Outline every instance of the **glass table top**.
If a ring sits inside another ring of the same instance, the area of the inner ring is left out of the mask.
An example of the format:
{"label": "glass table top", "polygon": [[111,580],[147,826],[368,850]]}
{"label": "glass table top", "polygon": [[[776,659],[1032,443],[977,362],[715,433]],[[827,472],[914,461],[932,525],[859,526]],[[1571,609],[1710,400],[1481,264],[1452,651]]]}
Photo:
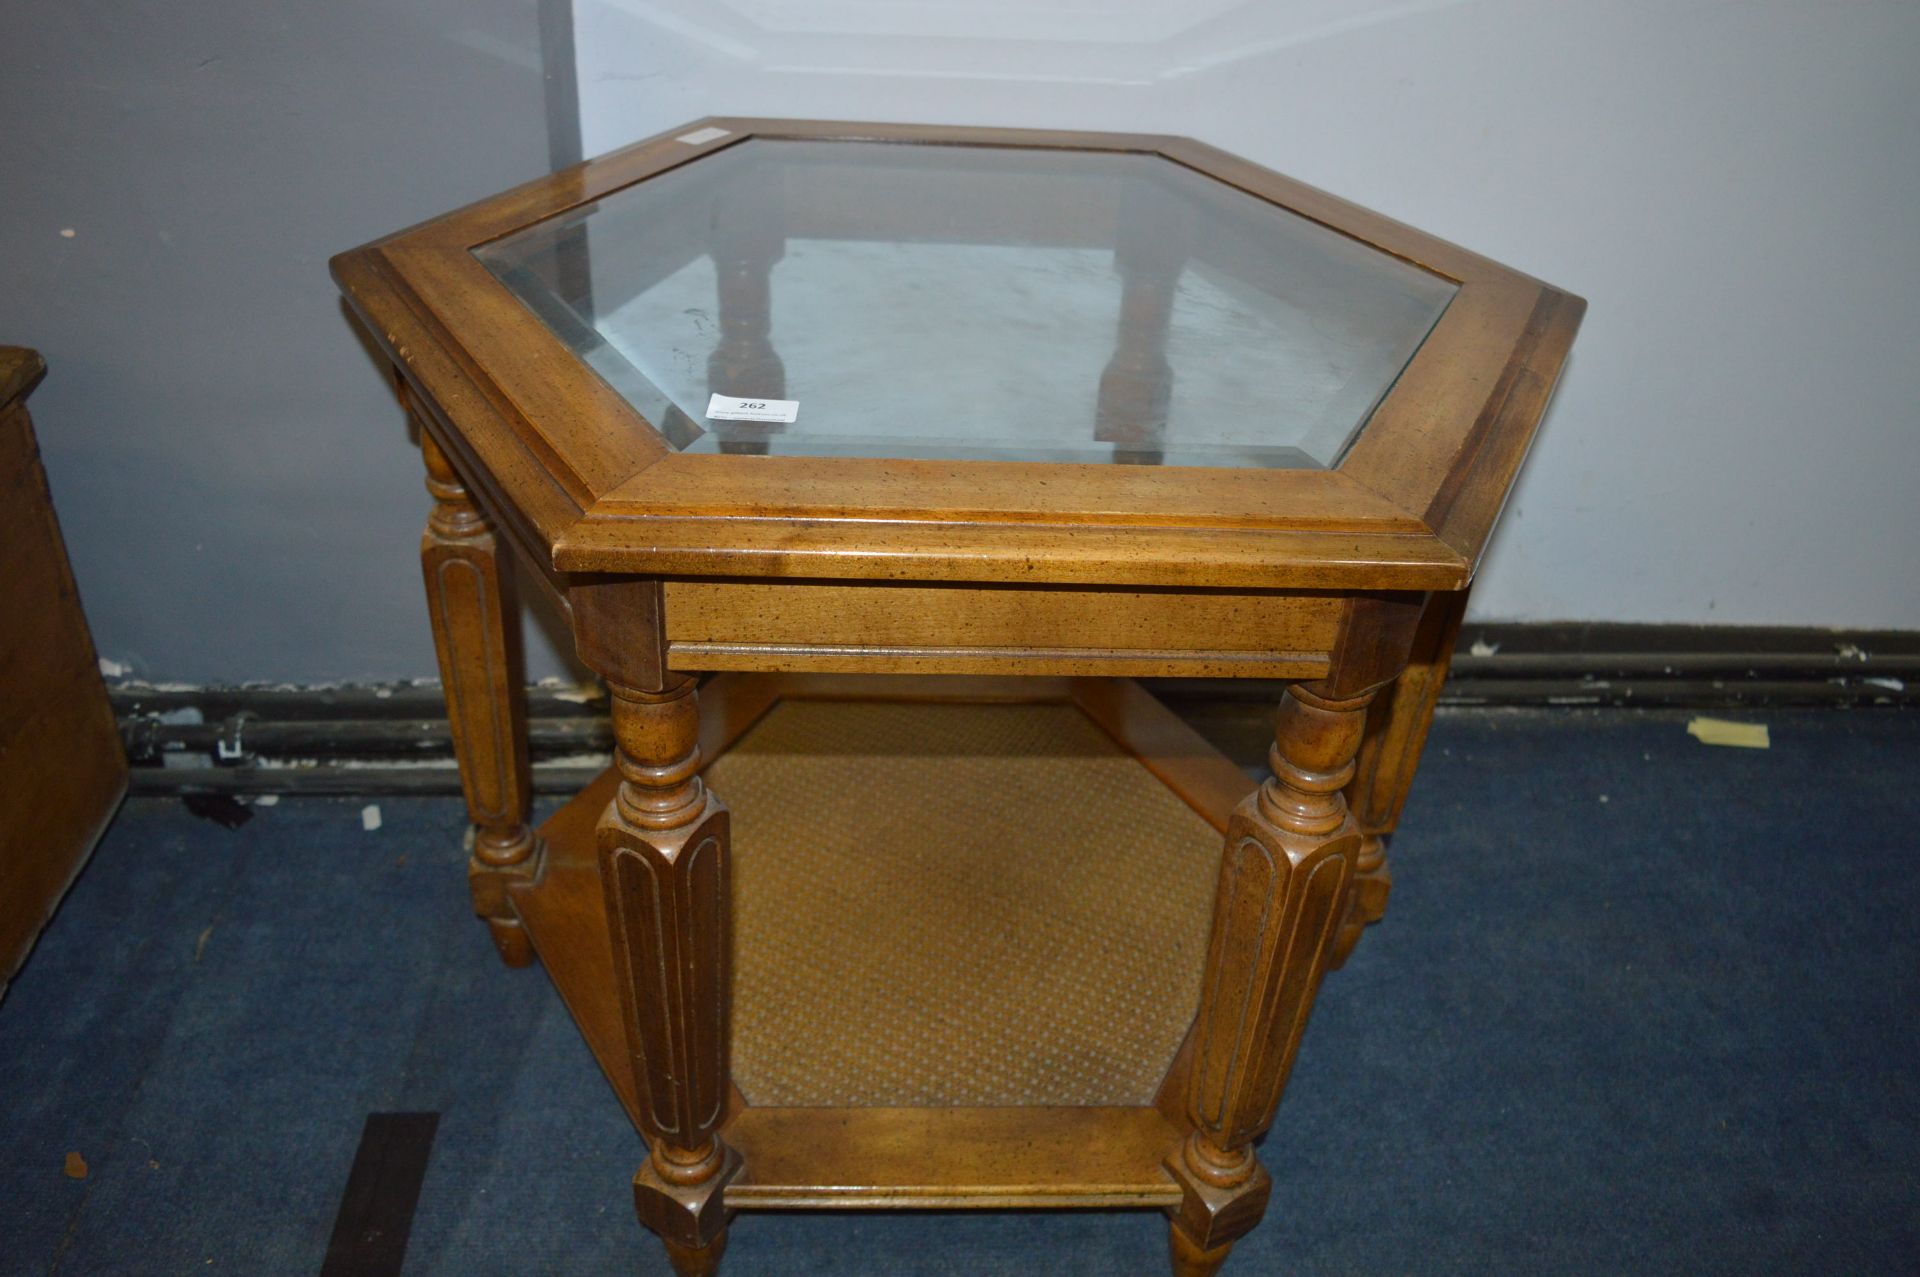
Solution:
{"label": "glass table top", "polygon": [[475,249],[483,264],[682,452],[1314,468],[1334,466],[1454,297],[1454,283],[1160,156],[1119,152],[751,138]]}

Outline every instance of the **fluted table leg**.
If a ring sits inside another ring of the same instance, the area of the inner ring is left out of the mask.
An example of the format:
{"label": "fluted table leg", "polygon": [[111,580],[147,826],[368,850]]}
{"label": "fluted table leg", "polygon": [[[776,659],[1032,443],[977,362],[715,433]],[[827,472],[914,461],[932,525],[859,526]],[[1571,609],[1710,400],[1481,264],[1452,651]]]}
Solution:
{"label": "fluted table leg", "polygon": [[1289,687],[1277,712],[1268,779],[1236,809],[1227,826],[1187,1097],[1190,1133],[1167,1165],[1184,1190],[1182,1205],[1170,1211],[1175,1272],[1196,1277],[1224,1265],[1233,1243],[1259,1223],[1272,1185],[1251,1144],[1272,1122],[1345,912],[1363,838],[1341,792],[1353,777],[1369,705],[1378,689],[1401,668],[1419,609],[1419,596],[1368,596],[1351,603],[1328,678]]}
{"label": "fluted table leg", "polygon": [[1469,596],[1465,590],[1432,594],[1426,603],[1405,670],[1377,696],[1370,708],[1354,780],[1347,787],[1347,799],[1363,837],[1349,909],[1336,943],[1332,966],[1341,967],[1368,926],[1384,918],[1392,885],[1386,845],[1406,800],[1450,666]]}
{"label": "fluted table leg", "polygon": [[619,784],[597,827],[598,857],[611,940],[613,966],[641,1128],[651,1150],[632,1181],[638,1219],[662,1239],[675,1270],[684,1276],[714,1273],[724,1248],[729,1215],[723,1191],[741,1170],[741,1157],[720,1136],[730,1094],[731,920],[729,812],[702,782],[697,681],[666,669],[659,583],[614,579],[573,588],[573,616],[580,656],[608,681]]}
{"label": "fluted table leg", "polygon": [[430,431],[422,424],[420,439],[434,504],[422,542],[421,556],[433,633],[462,787],[475,836],[469,863],[469,881],[476,913],[485,920],[502,959],[512,967],[532,962],[532,947],[508,900],[507,886],[532,874],[539,860],[530,820],[531,792],[522,683],[498,535],[474,501]]}

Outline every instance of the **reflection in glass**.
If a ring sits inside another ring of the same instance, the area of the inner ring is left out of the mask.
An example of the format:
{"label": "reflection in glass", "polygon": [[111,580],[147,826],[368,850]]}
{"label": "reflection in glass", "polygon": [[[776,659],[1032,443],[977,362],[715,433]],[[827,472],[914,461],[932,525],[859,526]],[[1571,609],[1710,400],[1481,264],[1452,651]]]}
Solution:
{"label": "reflection in glass", "polygon": [[[475,250],[482,261],[682,451],[1264,467],[1332,466],[1451,301],[1454,284],[1168,160],[1140,154],[965,146],[750,139]],[[709,394],[799,401],[797,421],[787,425],[707,420]]]}

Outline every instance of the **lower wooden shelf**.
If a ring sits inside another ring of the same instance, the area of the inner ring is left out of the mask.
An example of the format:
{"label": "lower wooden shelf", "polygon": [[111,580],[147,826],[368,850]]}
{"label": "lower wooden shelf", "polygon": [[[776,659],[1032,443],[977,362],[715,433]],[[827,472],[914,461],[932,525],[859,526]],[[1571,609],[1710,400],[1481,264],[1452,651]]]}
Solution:
{"label": "lower wooden shelf", "polygon": [[[734,1208],[1167,1207],[1181,1196],[1161,1164],[1183,1135],[1161,1100],[1196,1005],[1222,824],[1252,782],[1137,687],[1121,680],[933,681],[919,687],[814,677],[719,677],[703,693],[703,742],[715,791],[734,809],[735,909],[734,1090],[723,1137],[743,1154],[744,1171],[726,1192]],[[512,895],[537,952],[631,1119],[636,1111],[595,847],[595,827],[618,782],[609,770],[542,826],[543,867]]]}
{"label": "lower wooden shelf", "polygon": [[744,1156],[742,1178],[726,1190],[728,1204],[747,1209],[1163,1207],[1179,1203],[1181,1192],[1160,1165],[1182,1134],[1155,1109],[1138,1107],[958,1108],[744,1108],[733,1115],[724,1135]]}

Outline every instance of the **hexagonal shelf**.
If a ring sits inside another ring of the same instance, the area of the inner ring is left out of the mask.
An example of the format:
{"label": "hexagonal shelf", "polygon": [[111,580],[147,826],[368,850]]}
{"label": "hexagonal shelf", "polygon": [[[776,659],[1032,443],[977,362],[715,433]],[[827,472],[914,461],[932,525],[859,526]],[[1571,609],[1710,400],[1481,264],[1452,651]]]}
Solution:
{"label": "hexagonal shelf", "polygon": [[[1225,817],[1254,782],[1128,680],[860,679],[721,675],[702,691],[706,780],[733,811],[734,919],[733,1075],[736,1087],[726,1138],[746,1154],[744,1179],[727,1190],[731,1205],[1168,1204],[1178,1195],[1160,1164],[1179,1136],[1161,1104],[1179,1105],[1180,1048],[1195,1015]],[[634,1110],[596,861],[593,829],[617,782],[611,770],[545,824],[546,866],[514,899],[542,958],[628,1111]],[[1059,1141],[1058,1180],[1034,1182],[1032,1146]],[[962,1187],[930,1149],[974,1148]]]}

